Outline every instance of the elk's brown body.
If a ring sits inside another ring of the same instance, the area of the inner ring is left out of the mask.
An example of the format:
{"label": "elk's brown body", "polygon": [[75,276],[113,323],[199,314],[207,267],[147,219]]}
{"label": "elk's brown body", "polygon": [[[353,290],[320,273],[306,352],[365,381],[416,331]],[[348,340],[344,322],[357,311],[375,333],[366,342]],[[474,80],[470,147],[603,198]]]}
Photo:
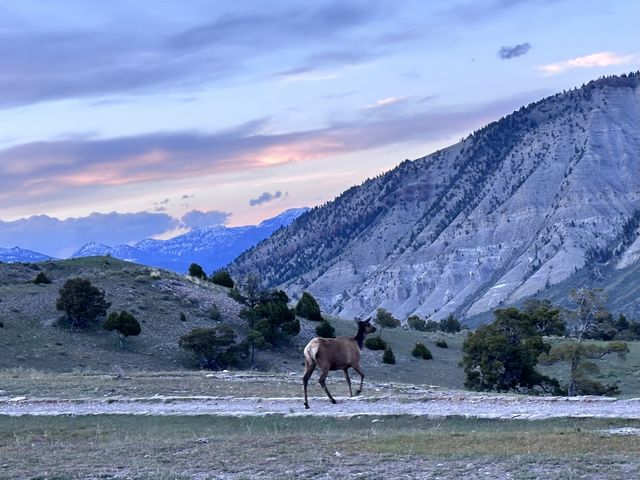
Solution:
{"label": "elk's brown body", "polygon": [[355,337],[322,338],[318,337],[311,340],[304,349],[305,372],[303,377],[304,401],[305,408],[309,408],[307,396],[307,389],[308,381],[317,366],[321,371],[319,382],[331,402],[337,403],[328,390],[325,383],[329,371],[342,370],[349,388],[350,396],[353,396],[351,381],[347,370],[352,367],[361,377],[360,388],[356,391],[356,395],[361,393],[364,379],[364,374],[359,364],[360,352],[367,334],[375,332],[376,328],[370,324],[370,319],[363,321],[356,320],[358,331]]}

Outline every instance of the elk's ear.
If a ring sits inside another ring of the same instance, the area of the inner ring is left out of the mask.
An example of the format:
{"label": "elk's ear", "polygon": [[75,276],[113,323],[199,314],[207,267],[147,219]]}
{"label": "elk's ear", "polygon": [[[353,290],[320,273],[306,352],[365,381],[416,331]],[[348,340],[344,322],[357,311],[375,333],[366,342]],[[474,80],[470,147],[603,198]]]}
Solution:
{"label": "elk's ear", "polygon": [[359,325],[361,321],[360,317],[354,317],[354,322]]}
{"label": "elk's ear", "polygon": [[370,323],[370,322],[372,319],[372,317],[367,318],[364,322],[365,323]]}

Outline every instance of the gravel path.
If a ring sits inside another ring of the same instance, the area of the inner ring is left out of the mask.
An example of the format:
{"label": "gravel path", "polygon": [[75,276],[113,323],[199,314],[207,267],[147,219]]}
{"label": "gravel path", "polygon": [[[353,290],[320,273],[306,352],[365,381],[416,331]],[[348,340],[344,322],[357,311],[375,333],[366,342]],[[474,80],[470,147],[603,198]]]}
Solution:
{"label": "gravel path", "polygon": [[57,399],[31,399],[24,397],[0,397],[0,415],[18,416],[29,415],[99,415],[103,414],[256,416],[274,414],[289,416],[305,416],[310,415],[335,417],[405,415],[436,417],[457,416],[496,419],[539,419],[565,417],[582,418],[615,418],[640,419],[640,399],[623,400],[604,397],[539,397],[484,395],[453,392],[420,392],[415,394],[346,398],[337,398],[338,404],[332,405],[323,397],[310,398],[311,410],[304,410],[301,398],[182,397],[159,396],[136,398],[113,397],[109,398]]}

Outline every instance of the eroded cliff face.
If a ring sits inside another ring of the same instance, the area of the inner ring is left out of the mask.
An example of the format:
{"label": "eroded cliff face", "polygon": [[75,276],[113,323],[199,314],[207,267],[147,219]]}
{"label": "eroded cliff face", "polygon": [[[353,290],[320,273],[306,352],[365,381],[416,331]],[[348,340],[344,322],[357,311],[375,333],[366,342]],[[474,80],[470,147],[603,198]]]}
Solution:
{"label": "eroded cliff face", "polygon": [[344,316],[367,315],[382,306],[403,318],[413,313],[440,318],[450,313],[469,316],[527,297],[570,277],[578,270],[594,262],[611,261],[622,267],[640,260],[640,74],[601,79],[579,89],[546,98],[485,127],[458,144],[415,161],[406,161],[390,172],[352,188],[333,201],[308,213],[243,255],[231,267],[236,275],[257,271],[268,286],[279,286],[295,296],[303,290],[310,291],[327,311]]}

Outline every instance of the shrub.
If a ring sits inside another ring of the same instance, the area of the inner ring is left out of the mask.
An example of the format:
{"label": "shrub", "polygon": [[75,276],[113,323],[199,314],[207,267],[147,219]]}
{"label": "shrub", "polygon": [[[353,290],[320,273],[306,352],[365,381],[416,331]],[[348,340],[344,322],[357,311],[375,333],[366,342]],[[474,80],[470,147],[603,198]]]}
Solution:
{"label": "shrub", "polygon": [[395,364],[396,360],[392,350],[390,346],[387,346],[383,355],[382,359],[383,363],[388,364]]}
{"label": "shrub", "polygon": [[186,322],[186,316],[184,312],[180,312],[179,318],[181,320],[179,321]]}
{"label": "shrub", "polygon": [[0,321],[0,328],[4,328],[4,322]]}
{"label": "shrub", "polygon": [[197,328],[179,338],[179,346],[184,349],[190,351],[197,357],[201,367],[209,369],[221,369],[239,362],[242,357],[246,355],[246,345],[239,345],[235,343],[235,333],[232,328],[227,325],[220,325],[213,328]]}
{"label": "shrub", "polygon": [[417,343],[416,343],[411,353],[413,357],[429,360],[433,358],[432,355],[431,351],[423,344],[419,342]]}
{"label": "shrub", "polygon": [[34,284],[51,284],[52,282],[50,278],[43,272],[39,272],[33,281]]}
{"label": "shrub", "polygon": [[335,338],[335,329],[327,320],[323,320],[317,325],[315,330],[318,337],[329,338]]}
{"label": "shrub", "polygon": [[394,317],[390,312],[383,308],[378,308],[376,315],[376,324],[383,328],[396,328],[400,326],[400,321]]}
{"label": "shrub", "polygon": [[426,321],[422,319],[416,315],[411,315],[411,316],[407,318],[407,325],[412,329],[420,331],[425,331],[426,325]]}
{"label": "shrub", "polygon": [[380,335],[370,337],[366,338],[365,343],[365,347],[371,350],[383,350],[387,347],[387,343],[382,339]]}
{"label": "shrub", "polygon": [[119,339],[120,348],[124,350],[124,340],[129,336],[138,336],[141,332],[141,325],[133,315],[126,311],[121,311],[120,313],[112,312],[107,318],[103,326],[104,329],[108,331],[116,331]]}
{"label": "shrub", "polygon": [[105,301],[105,293],[92,285],[89,280],[80,278],[68,279],[59,291],[60,295],[56,302],[56,308],[65,312],[67,320],[71,323],[71,330],[75,327],[84,327],[94,321],[99,317],[106,315],[106,311],[110,307],[110,303]]}
{"label": "shrub", "polygon": [[435,346],[441,348],[448,348],[448,346],[447,342],[443,339],[440,339],[435,342]]}
{"label": "shrub", "polygon": [[200,265],[196,263],[192,263],[189,267],[188,272],[189,275],[193,277],[202,279],[206,279],[206,274],[203,269]]}
{"label": "shrub", "polygon": [[234,282],[229,273],[225,270],[218,270],[212,274],[209,280],[213,283],[221,286],[230,288],[234,288]]}
{"label": "shrub", "polygon": [[244,305],[247,305],[247,300],[238,289],[234,287],[234,288],[229,289],[228,296],[237,302]]}
{"label": "shrub", "polygon": [[296,314],[300,316],[309,320],[316,321],[322,321],[323,319],[318,302],[316,300],[312,295],[307,292],[303,292],[303,293],[295,308]]}
{"label": "shrub", "polygon": [[216,304],[212,304],[209,310],[209,318],[214,321],[220,321],[221,319],[221,314],[219,309]]}
{"label": "shrub", "polygon": [[447,318],[440,321],[440,330],[447,333],[458,333],[461,329],[461,324],[453,315],[449,315]]}

